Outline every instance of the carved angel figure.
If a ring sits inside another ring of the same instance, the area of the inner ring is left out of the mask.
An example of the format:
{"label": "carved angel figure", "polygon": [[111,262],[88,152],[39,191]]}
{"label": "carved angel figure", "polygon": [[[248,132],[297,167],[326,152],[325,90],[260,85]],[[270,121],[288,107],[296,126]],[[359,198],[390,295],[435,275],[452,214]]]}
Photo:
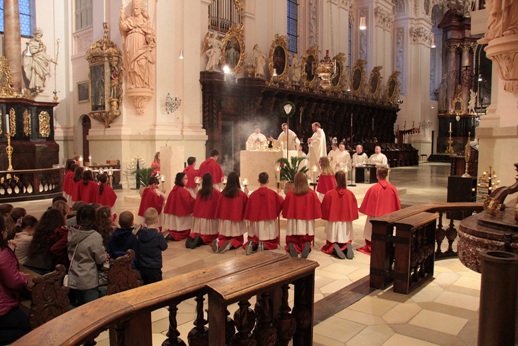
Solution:
{"label": "carved angel figure", "polygon": [[291,79],[294,84],[298,84],[300,82],[301,76],[302,59],[296,53],[294,56],[293,54],[291,69],[292,75]]}
{"label": "carved angel figure", "polygon": [[477,93],[472,89],[471,88],[469,92],[470,96],[468,103],[468,111],[470,114],[474,114],[475,112],[476,103],[477,99]]}
{"label": "carved angel figure", "polygon": [[265,55],[261,50],[257,43],[254,47],[252,57],[253,55],[253,61],[255,64],[255,78],[260,78],[264,79],[265,75],[265,71],[266,57]]}
{"label": "carved angel figure", "polygon": [[203,54],[205,54],[208,58],[205,70],[208,71],[216,71],[216,69],[219,69],[220,59],[223,45],[215,32],[212,36],[211,32],[207,32],[205,36],[204,41],[205,46]]}

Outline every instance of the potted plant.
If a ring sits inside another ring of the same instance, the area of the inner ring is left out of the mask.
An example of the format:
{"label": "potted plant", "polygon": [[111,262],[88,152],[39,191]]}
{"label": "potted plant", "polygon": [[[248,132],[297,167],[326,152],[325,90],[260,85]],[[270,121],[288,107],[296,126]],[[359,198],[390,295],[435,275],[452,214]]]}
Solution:
{"label": "potted plant", "polygon": [[295,175],[299,172],[306,173],[309,169],[305,166],[301,166],[302,161],[306,160],[306,157],[302,157],[292,156],[289,160],[283,157],[278,159],[277,162],[280,166],[280,180],[285,182],[285,188],[284,186],[285,193],[293,189]]}
{"label": "potted plant", "polygon": [[136,174],[136,178],[139,183],[139,191],[141,195],[143,189],[148,186],[149,179],[153,176],[153,171],[157,170],[156,169],[156,168],[151,167],[149,168],[139,168],[132,172],[132,173]]}

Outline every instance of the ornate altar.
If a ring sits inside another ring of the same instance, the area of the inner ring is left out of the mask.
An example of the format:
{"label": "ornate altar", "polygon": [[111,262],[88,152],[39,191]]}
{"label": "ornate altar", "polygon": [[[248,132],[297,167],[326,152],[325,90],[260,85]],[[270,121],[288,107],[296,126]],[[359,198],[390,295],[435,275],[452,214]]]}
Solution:
{"label": "ornate altar", "polygon": [[103,124],[107,129],[110,125],[121,113],[119,108],[122,101],[122,54],[118,47],[109,38],[108,23],[103,23],[104,33],[103,37],[92,45],[87,53],[87,58],[90,68],[90,86],[91,94],[90,101],[91,111],[88,115],[93,119]]}

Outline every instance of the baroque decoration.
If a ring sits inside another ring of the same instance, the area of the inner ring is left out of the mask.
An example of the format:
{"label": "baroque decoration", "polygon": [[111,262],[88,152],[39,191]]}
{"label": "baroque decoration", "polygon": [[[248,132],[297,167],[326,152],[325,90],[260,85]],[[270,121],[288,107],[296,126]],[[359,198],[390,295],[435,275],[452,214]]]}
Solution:
{"label": "baroque decoration", "polygon": [[[92,45],[88,51],[86,58],[90,67],[91,112],[88,115],[93,119],[103,124],[105,128],[109,128],[111,124],[121,113],[119,108],[122,102],[122,73],[123,69],[122,62],[122,53],[115,43],[109,39],[109,32],[107,23],[103,23],[104,33],[103,37]],[[145,103],[139,103],[139,107],[136,111],[144,113]]]}
{"label": "baroque decoration", "polygon": [[305,53],[302,58],[302,73],[301,78],[303,82],[302,91],[314,90],[318,85],[318,79],[316,73],[316,68],[319,61],[318,57],[320,52],[319,48],[316,45],[309,48]]}
{"label": "baroque decoration", "polygon": [[246,56],[245,46],[244,39],[244,28],[243,24],[236,24],[231,27],[225,35],[222,41],[220,59],[221,64],[228,67],[231,73],[239,73],[244,63]]}
{"label": "baroque decoration", "polygon": [[25,109],[23,113],[23,132],[25,136],[30,137],[31,135],[31,115],[28,109]]}
{"label": "baroque decoration", "polygon": [[290,86],[289,75],[289,63],[288,37],[284,35],[280,35],[276,34],[274,39],[271,45],[269,53],[269,72],[271,77],[269,85],[274,86]]}
{"label": "baroque decoration", "polygon": [[391,11],[389,11],[383,8],[384,7],[377,6],[374,11],[377,25],[381,27],[386,30],[391,30],[393,25],[394,20],[394,16]]}
{"label": "baroque decoration", "polygon": [[50,115],[47,111],[43,111],[39,113],[38,117],[39,127],[38,125],[39,131],[39,135],[44,138],[50,137],[49,136],[51,131],[50,124]]}

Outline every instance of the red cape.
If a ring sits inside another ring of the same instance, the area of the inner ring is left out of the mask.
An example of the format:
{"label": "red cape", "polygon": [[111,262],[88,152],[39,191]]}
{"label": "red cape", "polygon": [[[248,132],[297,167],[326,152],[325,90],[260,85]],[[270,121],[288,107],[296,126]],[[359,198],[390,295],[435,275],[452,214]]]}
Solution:
{"label": "red cape", "polygon": [[105,184],[104,185],[104,186],[102,194],[99,194],[99,190],[96,196],[96,203],[106,206],[113,207],[117,199],[117,196],[112,187]]}
{"label": "red cape", "polygon": [[146,210],[151,207],[155,208],[159,214],[161,214],[164,200],[163,196],[159,195],[153,191],[151,187],[146,187],[143,191],[140,205],[138,215],[143,217]]}
{"label": "red cape", "polygon": [[302,195],[295,195],[293,191],[289,191],[286,197],[284,204],[282,213],[283,217],[288,219],[311,220],[322,218],[321,204],[316,194],[313,190],[309,190],[308,194]]}
{"label": "red cape", "polygon": [[240,190],[238,195],[232,199],[221,194],[216,210],[216,218],[224,220],[237,221],[242,221],[244,218],[244,214],[248,198],[246,194]]}
{"label": "red cape", "polygon": [[96,196],[98,192],[98,186],[94,181],[90,180],[88,180],[88,184],[84,185],[82,180],[78,181],[79,199],[80,200],[86,203],[95,203],[96,201]]}
{"label": "red cape", "polygon": [[246,206],[244,218],[252,222],[268,220],[275,220],[281,211],[285,200],[275,192],[267,187],[260,187],[250,195]]}
{"label": "red cape", "polygon": [[360,207],[359,211],[366,215],[375,217],[384,215],[401,209],[400,201],[398,195],[397,189],[391,184],[384,180],[383,180],[369,188]]}
{"label": "red cape", "polygon": [[217,206],[221,195],[220,191],[214,188],[211,199],[205,200],[201,200],[201,196],[200,192],[198,192],[194,206],[193,217],[203,218],[208,219],[217,219],[216,212]]}
{"label": "red cape", "polygon": [[317,186],[316,191],[320,193],[325,194],[336,187],[336,182],[334,176],[335,175],[326,175],[320,174]]}
{"label": "red cape", "polygon": [[224,176],[223,172],[219,164],[213,159],[210,158],[206,160],[200,165],[198,172],[200,177],[204,177],[202,176],[206,173],[212,174],[211,175],[213,179],[213,184],[219,184]]}
{"label": "red cape", "polygon": [[167,200],[166,204],[164,208],[164,213],[173,215],[178,216],[186,216],[192,214],[194,206],[195,200],[191,195],[190,192],[181,186],[175,185],[169,194]]}
{"label": "red cape", "polygon": [[188,177],[188,181],[185,187],[188,188],[195,188],[196,186],[195,179],[198,175],[198,171],[193,167],[195,166],[187,166],[184,170],[183,172],[186,173],[187,177]]}
{"label": "red cape", "polygon": [[80,180],[76,182],[72,180],[70,188],[70,193],[72,201],[78,201],[80,200],[79,189],[79,185],[82,184],[82,180]]}
{"label": "red cape", "polygon": [[66,173],[63,184],[63,192],[64,192],[69,195],[71,195],[73,182],[74,171],[69,170]]}
{"label": "red cape", "polygon": [[357,201],[354,194],[350,190],[343,188],[336,188],[327,192],[322,202],[322,218],[331,222],[346,221],[353,221],[359,218]]}

